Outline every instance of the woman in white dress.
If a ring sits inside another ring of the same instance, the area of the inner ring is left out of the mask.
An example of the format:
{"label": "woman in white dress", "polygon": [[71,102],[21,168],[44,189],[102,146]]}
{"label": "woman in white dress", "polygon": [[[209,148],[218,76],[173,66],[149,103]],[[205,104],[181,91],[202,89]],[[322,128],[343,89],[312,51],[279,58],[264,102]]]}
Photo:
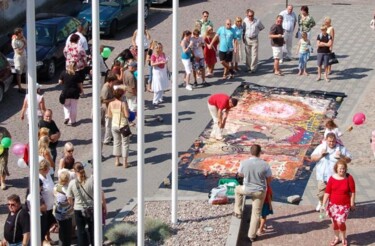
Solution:
{"label": "woman in white dress", "polygon": [[161,43],[158,43],[155,47],[153,53],[151,57],[151,66],[153,67],[152,74],[153,74],[152,81],[152,90],[154,93],[153,101],[153,105],[158,105],[158,104],[163,102],[163,95],[164,91],[170,88],[170,85],[167,73],[167,67],[168,59],[163,51],[163,47]]}
{"label": "woman in white dress", "polygon": [[[41,90],[41,85],[37,83],[36,85],[37,91],[37,112],[38,120],[41,120],[45,110],[46,110],[45,102],[42,91]],[[26,94],[23,104],[21,112],[21,120],[24,120],[24,117],[26,113],[26,115],[29,121],[28,108],[28,94]]]}

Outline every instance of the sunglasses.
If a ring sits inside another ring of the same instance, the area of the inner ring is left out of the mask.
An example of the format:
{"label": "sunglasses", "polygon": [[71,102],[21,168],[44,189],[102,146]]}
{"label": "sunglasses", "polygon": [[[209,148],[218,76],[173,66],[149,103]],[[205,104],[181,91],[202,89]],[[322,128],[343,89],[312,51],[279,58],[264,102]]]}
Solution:
{"label": "sunglasses", "polygon": [[68,153],[70,153],[74,152],[74,149],[70,150],[67,150]]}
{"label": "sunglasses", "polygon": [[253,15],[248,15],[248,17],[253,17]]}
{"label": "sunglasses", "polygon": [[9,203],[6,205],[13,207],[17,205],[16,203]]}
{"label": "sunglasses", "polygon": [[204,15],[203,17],[210,17],[208,15]]}

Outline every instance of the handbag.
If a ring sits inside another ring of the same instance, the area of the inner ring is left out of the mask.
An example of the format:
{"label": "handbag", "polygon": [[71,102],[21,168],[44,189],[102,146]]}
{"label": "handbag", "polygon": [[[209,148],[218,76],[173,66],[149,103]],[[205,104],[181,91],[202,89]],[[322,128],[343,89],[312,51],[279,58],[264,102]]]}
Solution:
{"label": "handbag", "polygon": [[301,35],[300,30],[300,28],[298,28],[298,30],[295,35],[295,38],[298,39],[299,39]]}
{"label": "handbag", "polygon": [[[93,207],[88,205],[88,203],[84,197],[82,196],[81,189],[83,190],[88,197],[92,200],[94,199],[87,193],[87,192],[80,183],[76,180],[76,185],[77,189],[80,194],[82,198],[82,199],[87,206],[87,208],[86,206],[82,212],[82,215],[87,219],[91,221],[93,221],[94,215]],[[78,186],[79,183],[80,189]]]}
{"label": "handbag", "polygon": [[[127,124],[119,129],[120,132],[123,137],[127,137],[131,135],[132,134],[130,128],[129,123],[127,118],[125,116],[125,118],[127,122]],[[121,114],[122,108],[122,104],[121,102],[121,107],[119,121],[119,126],[121,123]]]}
{"label": "handbag", "polygon": [[334,52],[330,52],[332,53],[329,53],[329,57],[328,64],[330,65],[334,64],[338,64],[339,62],[336,57],[335,53]]}
{"label": "handbag", "polygon": [[65,100],[66,100],[64,92],[62,91],[59,97],[59,101],[63,106],[65,104]]}
{"label": "handbag", "polygon": [[[94,208],[91,206],[86,206],[82,212],[82,215],[87,219],[90,221],[94,221]],[[80,193],[82,197],[83,199],[83,197],[78,186],[79,183],[79,185],[88,197],[92,200],[94,199],[87,193],[87,192],[80,183],[76,180],[76,183],[77,189]],[[102,224],[105,225],[106,216],[106,212],[103,206],[102,207]],[[87,205],[87,202],[84,198],[83,200],[85,204],[86,203]]]}

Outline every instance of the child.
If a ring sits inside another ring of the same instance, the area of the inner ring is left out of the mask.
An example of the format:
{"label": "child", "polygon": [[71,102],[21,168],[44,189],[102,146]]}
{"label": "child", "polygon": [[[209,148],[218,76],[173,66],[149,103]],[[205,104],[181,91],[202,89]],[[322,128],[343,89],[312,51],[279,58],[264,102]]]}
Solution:
{"label": "child", "polygon": [[307,33],[306,32],[302,32],[301,38],[298,43],[297,54],[298,56],[299,54],[299,71],[298,75],[302,75],[303,74],[307,76],[308,74],[306,70],[307,66],[307,60],[309,59],[310,53],[310,49],[311,45],[310,41],[307,37]]}
{"label": "child", "polygon": [[152,92],[151,88],[152,80],[152,70],[151,61],[151,57],[153,53],[153,51],[157,45],[159,43],[156,41],[152,41],[149,48],[147,52],[146,60],[149,70],[149,74],[147,86],[146,90],[149,92]]}
{"label": "child", "polygon": [[273,214],[272,203],[272,191],[271,187],[269,183],[267,183],[267,187],[266,196],[263,204],[261,216],[259,230],[258,228],[257,234],[258,236],[262,235],[265,231],[266,225],[265,225],[267,218],[268,215]]}
{"label": "child", "polygon": [[329,119],[326,123],[325,125],[326,127],[324,134],[324,139],[325,139],[328,133],[334,133],[336,135],[336,139],[337,143],[343,146],[343,144],[340,138],[343,134],[338,128],[338,127],[335,123],[333,119]]}
{"label": "child", "polygon": [[116,76],[118,80],[119,80],[123,79],[121,78],[121,74],[122,64],[120,60],[115,60],[112,68],[111,69],[111,70]]}
{"label": "child", "polygon": [[374,16],[370,23],[370,27],[374,30],[375,30],[375,14]]}

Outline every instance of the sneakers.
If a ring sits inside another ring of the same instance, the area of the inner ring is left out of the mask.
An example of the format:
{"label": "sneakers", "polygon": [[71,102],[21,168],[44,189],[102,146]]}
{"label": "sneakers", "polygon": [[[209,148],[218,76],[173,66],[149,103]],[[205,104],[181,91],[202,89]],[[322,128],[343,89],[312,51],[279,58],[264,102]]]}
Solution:
{"label": "sneakers", "polygon": [[196,80],[193,85],[193,88],[197,88],[198,84]]}
{"label": "sneakers", "polygon": [[186,85],[185,89],[191,91],[193,90],[192,86],[189,84],[187,85]]}
{"label": "sneakers", "polygon": [[321,202],[319,200],[319,202],[315,210],[318,212],[319,212],[322,206]]}
{"label": "sneakers", "polygon": [[202,86],[207,87],[212,85],[207,82],[205,80],[202,84]]}

